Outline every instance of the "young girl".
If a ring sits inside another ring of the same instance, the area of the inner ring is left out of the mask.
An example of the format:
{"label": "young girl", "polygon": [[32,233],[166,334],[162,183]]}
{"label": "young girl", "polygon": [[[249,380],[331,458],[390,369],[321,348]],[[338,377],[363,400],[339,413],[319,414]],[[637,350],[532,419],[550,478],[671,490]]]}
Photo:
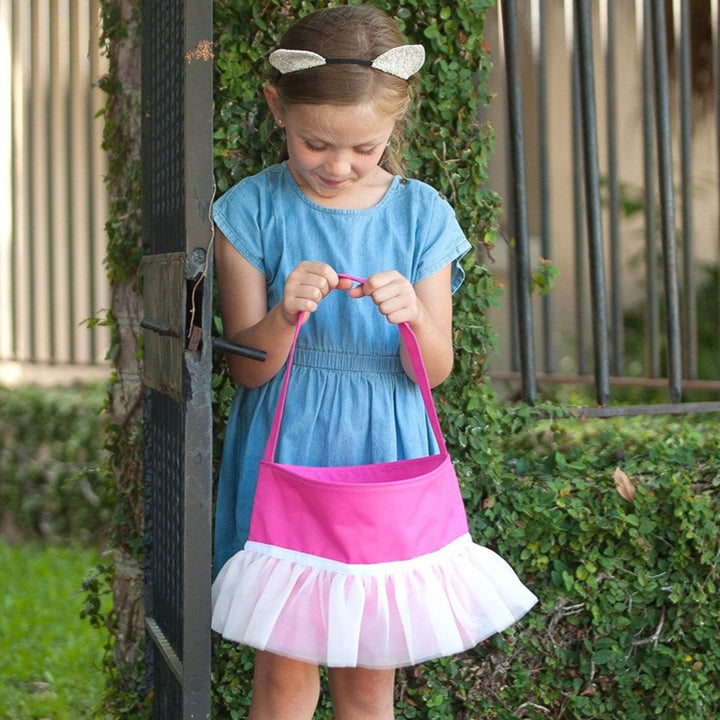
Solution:
{"label": "young girl", "polygon": [[[234,186],[215,203],[216,240],[215,255],[225,335],[228,339],[267,351],[265,363],[233,356],[227,361],[238,388],[227,427],[219,485],[215,538],[216,579],[213,585],[213,628],[230,639],[257,647],[250,720],[310,720],[319,696],[318,665],[327,661],[309,656],[302,647],[292,650],[252,640],[277,619],[257,598],[264,587],[263,604],[277,595],[276,612],[296,627],[298,637],[311,632],[310,621],[285,598],[290,580],[258,577],[264,571],[244,556],[259,469],[299,315],[305,320],[296,348],[277,456],[278,462],[314,466],[360,465],[420,457],[438,452],[417,385],[396,325],[407,322],[417,338],[431,385],[442,383],[452,369],[452,294],[464,278],[458,261],[470,248],[448,203],[426,183],[402,178],[396,155],[413,91],[413,77],[425,60],[422,46],[408,45],[389,16],[371,6],[339,6],[315,12],[293,25],[269,59],[275,74],[265,93],[269,108],[286,137],[286,160]],[[359,658],[355,667],[329,667],[329,684],[337,720],[387,720],[393,717],[394,667],[428,658]],[[537,601],[500,558],[494,557],[484,572],[498,588],[477,588],[476,594],[487,593],[488,619],[482,634],[466,638],[461,650],[510,625]],[[345,273],[368,279],[359,286],[339,274]],[[356,602],[352,598],[333,598],[333,603]],[[316,598],[325,609],[328,598]]]}

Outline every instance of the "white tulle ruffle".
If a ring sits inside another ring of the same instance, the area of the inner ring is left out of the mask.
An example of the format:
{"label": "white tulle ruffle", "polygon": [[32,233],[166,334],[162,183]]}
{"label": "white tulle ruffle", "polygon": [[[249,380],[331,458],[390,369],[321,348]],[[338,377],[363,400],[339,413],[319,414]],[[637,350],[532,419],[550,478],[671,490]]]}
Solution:
{"label": "white tulle ruffle", "polygon": [[366,565],[348,565],[252,542],[247,543],[245,549],[227,561],[212,586],[212,628],[228,639],[263,650],[327,666],[385,668],[405,666],[460,652],[513,624],[538,601],[521,582],[510,566],[493,551],[473,543],[467,534],[439,551],[408,561]]}

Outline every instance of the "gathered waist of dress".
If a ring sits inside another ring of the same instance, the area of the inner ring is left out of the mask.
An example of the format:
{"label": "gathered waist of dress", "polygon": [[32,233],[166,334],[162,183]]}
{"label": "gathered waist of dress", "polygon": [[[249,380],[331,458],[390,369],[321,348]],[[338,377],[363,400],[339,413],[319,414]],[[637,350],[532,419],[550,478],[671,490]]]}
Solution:
{"label": "gathered waist of dress", "polygon": [[392,374],[399,374],[404,372],[400,359],[398,355],[370,355],[337,350],[313,349],[297,347],[292,365],[299,367],[319,368],[343,372],[350,372]]}

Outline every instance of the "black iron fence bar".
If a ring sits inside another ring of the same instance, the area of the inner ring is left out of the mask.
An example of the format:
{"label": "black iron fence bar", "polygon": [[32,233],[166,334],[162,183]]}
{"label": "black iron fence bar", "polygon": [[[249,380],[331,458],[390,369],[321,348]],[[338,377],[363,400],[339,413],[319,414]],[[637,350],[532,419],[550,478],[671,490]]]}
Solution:
{"label": "black iron fence bar", "polygon": [[694,260],[695,252],[693,217],[692,158],[692,102],[691,79],[691,46],[689,8],[688,0],[681,0],[680,5],[679,80],[680,110],[680,142],[681,164],[683,281],[684,313],[684,373],[687,378],[697,378],[697,310],[696,277]]}
{"label": "black iron fence bar", "polygon": [[520,371],[522,379],[522,397],[527,402],[534,402],[537,394],[535,376],[534,339],[531,298],[531,280],[529,250],[529,236],[527,210],[527,193],[525,164],[522,104],[518,52],[517,6],[515,0],[502,0],[502,18],[504,39],[508,103],[508,118],[512,185],[511,189],[515,250],[512,270],[516,275],[518,331],[519,335]]}
{"label": "black iron fence bar", "polygon": [[682,388],[682,374],[680,349],[679,298],[677,275],[677,265],[671,135],[670,131],[668,71],[665,12],[664,3],[650,2],[655,84],[655,112],[657,140],[660,208],[665,294],[668,377],[669,394],[672,402],[681,402]]}
{"label": "black iron fence bar", "polygon": [[160,323],[151,319],[145,318],[140,323],[140,327],[151,331],[161,336],[169,337],[180,338],[181,334],[179,329],[167,324]]}
{"label": "black iron fence bar", "polygon": [[[538,119],[537,123],[539,140],[538,145],[540,217],[540,242],[542,258],[549,259],[553,257],[550,217],[551,196],[550,188],[548,128],[548,88],[546,0],[537,0],[537,26],[536,30],[537,70],[536,74]],[[542,313],[543,359],[544,370],[551,373],[554,369],[552,331],[554,324],[553,319],[552,294],[548,293],[542,298],[541,309]]]}
{"label": "black iron fence bar", "polygon": [[[514,191],[513,187],[514,179],[512,172],[507,172],[506,199],[504,204],[506,216],[507,242],[509,247],[507,280],[508,284],[508,307],[511,320],[509,328],[510,366],[515,371],[519,371],[521,364],[520,349],[519,326],[516,320],[518,316],[518,307],[517,288],[518,284],[513,255],[514,249],[513,238],[517,237],[515,226],[514,197]],[[505,114],[509,119],[510,115],[509,101],[504,93],[505,100],[504,109]],[[509,137],[508,145],[512,144]],[[503,42],[503,56],[505,54]]]}
{"label": "black iron fence bar", "polygon": [[590,0],[574,0],[574,15],[575,41],[578,47],[579,81],[584,163],[584,170],[591,298],[593,312],[594,366],[596,381],[596,401],[601,406],[608,404],[610,395],[608,353],[607,312],[599,174],[599,158],[597,138],[592,39]]}
{"label": "black iron fence bar", "polygon": [[570,50],[571,72],[572,138],[572,179],[574,238],[574,260],[575,330],[576,364],[580,375],[589,373],[587,354],[588,341],[586,332],[588,311],[586,290],[587,286],[585,205],[583,190],[582,116],[580,104],[579,64],[576,45],[574,41]]}
{"label": "black iron fence bar", "polygon": [[[507,172],[506,179],[505,200],[504,205],[505,209],[507,236],[506,241],[509,247],[507,280],[508,288],[509,334],[508,340],[510,352],[510,366],[514,372],[518,372],[521,365],[519,346],[520,345],[518,324],[515,320],[518,316],[517,285],[517,274],[514,270],[513,249],[512,238],[516,238],[514,205],[514,192],[513,188],[514,178],[512,172]],[[506,117],[510,118],[510,111],[507,93],[503,93],[504,103],[503,110]],[[502,54],[505,58],[505,46],[503,34],[501,32]],[[502,9],[498,6],[498,21],[501,22],[502,14]],[[507,76],[507,66],[504,69]],[[506,142],[510,145],[509,137]]]}
{"label": "black iron fence bar", "polygon": [[[609,380],[612,387],[624,387],[662,390],[667,388],[667,380],[663,378],[654,378],[635,376],[610,376]],[[537,373],[536,378],[539,384],[588,385],[592,385],[596,382],[594,376],[585,374],[551,373]],[[696,380],[684,380],[683,389],[689,391],[704,391],[716,393],[720,392],[720,380],[694,379]],[[500,371],[492,371],[492,380],[500,382],[516,382],[519,378],[519,373],[511,371]]]}
{"label": "black iron fence bar", "polygon": [[657,230],[655,206],[655,147],[653,126],[654,122],[654,104],[653,84],[654,80],[652,46],[652,29],[649,22],[650,4],[653,0],[644,0],[643,20],[642,67],[642,83],[643,101],[642,106],[643,140],[644,211],[645,231],[646,317],[647,373],[654,378],[659,377],[661,372],[659,343],[660,333],[658,277]]}
{"label": "black iron fence bar", "polygon": [[624,328],[623,305],[623,266],[620,233],[620,203],[618,173],[617,104],[615,17],[614,0],[606,0],[605,74],[607,145],[607,154],[608,222],[610,257],[610,291],[611,305],[610,309],[611,325],[611,366],[614,374],[621,375],[624,371]]}
{"label": "black iron fence bar", "polygon": [[255,348],[230,342],[220,338],[212,338],[212,344],[213,350],[219,352],[228,353],[261,361],[266,360],[266,352]]}
{"label": "black iron fence bar", "polygon": [[715,413],[720,411],[720,402],[705,402],[660,404],[588,408],[580,408],[576,414],[580,417],[606,417],[604,418],[644,415],[684,415],[690,413]]}

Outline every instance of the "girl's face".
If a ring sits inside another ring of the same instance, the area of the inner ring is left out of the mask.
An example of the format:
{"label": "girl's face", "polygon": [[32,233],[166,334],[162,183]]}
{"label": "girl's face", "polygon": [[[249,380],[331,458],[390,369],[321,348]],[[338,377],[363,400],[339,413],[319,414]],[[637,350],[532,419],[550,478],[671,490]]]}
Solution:
{"label": "girl's face", "polygon": [[301,189],[314,201],[324,206],[350,208],[369,207],[377,203],[385,193],[391,181],[390,175],[378,165],[395,126],[395,120],[379,113],[370,105],[346,106],[294,105],[280,109],[269,94],[268,99],[277,121],[285,129],[288,154],[288,166]]}

